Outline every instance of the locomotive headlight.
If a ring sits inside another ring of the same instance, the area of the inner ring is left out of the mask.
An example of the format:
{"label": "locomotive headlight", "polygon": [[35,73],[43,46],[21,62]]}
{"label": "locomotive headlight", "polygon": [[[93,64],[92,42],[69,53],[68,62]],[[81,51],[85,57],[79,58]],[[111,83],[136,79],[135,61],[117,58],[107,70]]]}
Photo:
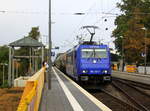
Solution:
{"label": "locomotive headlight", "polygon": [[83,70],[82,73],[87,73],[87,71],[85,70]]}
{"label": "locomotive headlight", "polygon": [[95,60],[93,60],[94,65],[97,61]]}
{"label": "locomotive headlight", "polygon": [[86,71],[84,70],[81,72],[86,73]]}
{"label": "locomotive headlight", "polygon": [[104,70],[103,73],[107,74],[108,71],[106,70]]}

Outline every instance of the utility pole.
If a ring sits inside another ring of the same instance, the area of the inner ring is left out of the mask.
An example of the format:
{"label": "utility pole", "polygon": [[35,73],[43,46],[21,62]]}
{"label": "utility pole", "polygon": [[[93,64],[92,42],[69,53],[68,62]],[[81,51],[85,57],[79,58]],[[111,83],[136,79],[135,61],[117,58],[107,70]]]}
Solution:
{"label": "utility pole", "polygon": [[145,52],[144,65],[144,74],[147,74],[146,68],[147,60],[147,46],[146,41],[147,33],[147,29],[145,27],[145,42],[144,40],[145,44],[144,46],[145,48]]}
{"label": "utility pole", "polygon": [[145,35],[144,40],[145,43],[144,48],[144,54],[145,52],[144,57],[144,74],[147,74],[146,68],[147,60],[147,47],[146,40],[147,34],[147,30],[145,27],[141,28],[141,29],[145,31]]}
{"label": "utility pole", "polygon": [[48,76],[47,74],[48,80],[48,88],[50,91],[51,87],[51,73],[52,67],[51,54],[51,47],[52,43],[51,38],[51,0],[49,0],[49,58],[48,62],[49,66],[48,73],[47,72]]}
{"label": "utility pole", "polygon": [[124,41],[123,43],[124,39],[122,36],[122,73],[124,70]]}
{"label": "utility pole", "polygon": [[123,73],[124,69],[124,37],[122,36],[119,37],[122,39],[121,48],[121,58],[120,65],[120,69]]}

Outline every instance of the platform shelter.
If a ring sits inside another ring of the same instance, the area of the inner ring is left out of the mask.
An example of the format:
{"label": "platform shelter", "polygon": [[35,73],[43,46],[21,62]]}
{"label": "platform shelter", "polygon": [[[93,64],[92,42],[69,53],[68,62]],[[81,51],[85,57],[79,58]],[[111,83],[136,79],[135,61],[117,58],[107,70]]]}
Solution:
{"label": "platform shelter", "polygon": [[[15,65],[15,61],[21,61],[21,59],[29,59],[29,72],[31,75],[36,71],[37,71],[36,67],[37,63],[37,58],[40,58],[41,60],[41,66],[43,61],[44,61],[44,45],[40,42],[39,41],[34,39],[30,37],[25,37],[21,39],[20,39],[9,44],[9,60],[8,75],[8,82],[9,86],[12,86],[14,82],[15,77],[14,74],[15,70],[14,65]],[[29,55],[15,55],[15,48],[22,48],[24,47],[28,49],[29,49]],[[35,55],[35,53],[38,49],[38,52],[41,48],[41,51],[39,55]],[[16,70],[18,70],[17,68]]]}

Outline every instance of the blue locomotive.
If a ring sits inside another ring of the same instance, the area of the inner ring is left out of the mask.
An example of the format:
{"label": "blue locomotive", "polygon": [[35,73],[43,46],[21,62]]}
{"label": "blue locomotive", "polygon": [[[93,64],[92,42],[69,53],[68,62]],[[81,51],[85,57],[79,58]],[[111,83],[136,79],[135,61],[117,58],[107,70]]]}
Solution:
{"label": "blue locomotive", "polygon": [[108,46],[106,45],[99,45],[95,44],[90,45],[86,44],[82,44],[74,47],[74,48],[67,51],[64,58],[65,58],[65,64],[67,65],[63,67],[66,69],[66,73],[77,81],[81,81],[96,82],[96,83],[108,81],[109,83],[111,80],[111,68],[110,55],[110,51]]}

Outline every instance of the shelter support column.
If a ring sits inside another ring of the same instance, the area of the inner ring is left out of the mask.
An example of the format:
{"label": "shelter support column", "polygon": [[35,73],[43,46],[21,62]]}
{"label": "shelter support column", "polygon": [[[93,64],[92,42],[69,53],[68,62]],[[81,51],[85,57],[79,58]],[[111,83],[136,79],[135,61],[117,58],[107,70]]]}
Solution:
{"label": "shelter support column", "polygon": [[32,75],[32,62],[31,64],[32,60],[31,61],[32,57],[31,59],[32,54],[31,56],[32,50],[30,46],[29,51],[29,72],[30,74],[28,75]]}
{"label": "shelter support column", "polygon": [[11,86],[11,72],[12,60],[11,53],[12,49],[13,48],[9,47],[9,61],[8,74],[8,85]]}
{"label": "shelter support column", "polygon": [[14,46],[12,49],[12,82],[11,80],[12,84],[13,86],[14,84],[14,69],[15,71],[14,62]]}
{"label": "shelter support column", "polygon": [[44,47],[42,47],[42,63],[44,60]]}

